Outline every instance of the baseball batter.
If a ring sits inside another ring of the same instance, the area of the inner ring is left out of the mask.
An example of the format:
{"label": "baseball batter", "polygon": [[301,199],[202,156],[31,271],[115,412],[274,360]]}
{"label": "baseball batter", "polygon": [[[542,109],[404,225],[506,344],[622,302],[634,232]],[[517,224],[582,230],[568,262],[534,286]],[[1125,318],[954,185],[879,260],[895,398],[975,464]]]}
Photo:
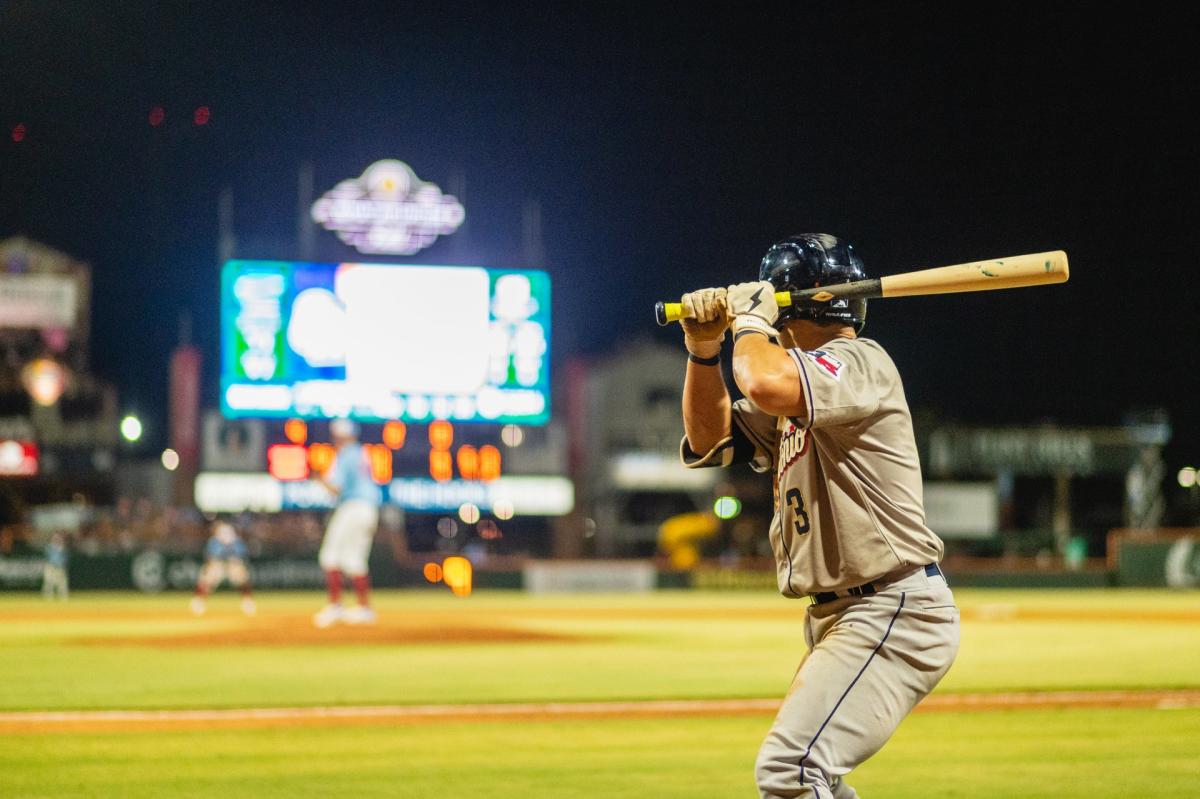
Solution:
{"label": "baseball batter", "polygon": [[[681,299],[691,319],[682,320],[689,357],[684,389],[682,459],[690,467],[721,466],[742,462],[773,477],[776,506],[769,536],[777,562],[779,588],[785,597],[810,599],[803,630],[808,648],[757,759],[756,778],[761,797],[850,798],[858,795],[843,778],[885,743],[902,720],[948,671],[959,646],[959,614],[939,564],[943,543],[925,524],[920,466],[908,407],[896,365],[877,342],[859,337],[866,319],[866,300],[836,300],[822,306],[778,307],[773,293],[865,279],[862,262],[849,244],[827,234],[803,234],[772,245],[761,264],[760,281],[694,292]],[[733,337],[732,372],[744,398],[732,403],[719,368],[721,346],[729,329]]]}

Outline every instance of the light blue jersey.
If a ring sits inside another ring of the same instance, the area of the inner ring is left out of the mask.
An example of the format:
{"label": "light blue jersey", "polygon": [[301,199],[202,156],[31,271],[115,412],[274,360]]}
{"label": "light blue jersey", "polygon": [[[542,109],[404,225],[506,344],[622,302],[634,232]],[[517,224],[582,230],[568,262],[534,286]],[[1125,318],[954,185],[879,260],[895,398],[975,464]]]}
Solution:
{"label": "light blue jersey", "polygon": [[69,555],[65,547],[55,543],[49,543],[44,550],[45,559],[50,566],[63,569],[67,567]]}
{"label": "light blue jersey", "polygon": [[372,479],[364,450],[360,444],[349,444],[338,450],[337,456],[329,477],[330,483],[339,489],[338,504],[351,500],[358,500],[367,502],[377,507],[381,504],[381,491]]}
{"label": "light blue jersey", "polygon": [[219,560],[236,559],[245,560],[247,556],[247,550],[243,541],[237,538],[228,543],[221,541],[215,534],[208,541],[205,547],[205,557],[210,560],[214,559]]}

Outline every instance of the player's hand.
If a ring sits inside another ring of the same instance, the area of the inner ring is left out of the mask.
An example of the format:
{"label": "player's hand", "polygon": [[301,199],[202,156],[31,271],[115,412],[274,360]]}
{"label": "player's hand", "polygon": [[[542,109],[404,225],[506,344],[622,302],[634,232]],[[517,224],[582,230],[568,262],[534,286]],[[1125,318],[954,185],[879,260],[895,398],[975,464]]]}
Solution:
{"label": "player's hand", "polygon": [[778,335],[774,325],[779,315],[774,286],[765,280],[731,285],[726,292],[726,301],[728,312],[733,318],[732,325],[735,335],[742,330],[750,329],[759,331],[772,338]]}
{"label": "player's hand", "polygon": [[726,308],[726,288],[706,288],[683,295],[681,301],[686,316],[680,320],[684,332],[686,349],[693,355],[703,358],[709,358],[719,353],[730,321]]}

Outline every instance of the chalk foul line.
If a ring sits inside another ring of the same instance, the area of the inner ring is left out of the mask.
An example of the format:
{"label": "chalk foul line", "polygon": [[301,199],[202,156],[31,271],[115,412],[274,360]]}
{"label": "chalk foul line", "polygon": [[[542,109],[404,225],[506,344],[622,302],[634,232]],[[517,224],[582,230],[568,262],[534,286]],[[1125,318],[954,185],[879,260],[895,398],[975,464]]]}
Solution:
{"label": "chalk foul line", "polygon": [[[763,715],[778,709],[781,698],[535,703],[451,704],[146,710],[40,711],[0,713],[0,732],[28,731],[195,728],[385,722],[400,723],[513,719],[662,718],[692,716]],[[972,712],[1043,708],[1141,708],[1170,709],[1200,708],[1200,689],[1140,691],[1078,691],[934,694],[919,705],[915,712]]]}

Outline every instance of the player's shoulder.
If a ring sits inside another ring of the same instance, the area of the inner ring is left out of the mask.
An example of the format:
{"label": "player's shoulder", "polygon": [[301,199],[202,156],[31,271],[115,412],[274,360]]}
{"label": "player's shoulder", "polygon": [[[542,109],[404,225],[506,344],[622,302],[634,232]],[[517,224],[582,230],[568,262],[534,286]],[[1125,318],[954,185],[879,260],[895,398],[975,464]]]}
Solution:
{"label": "player's shoulder", "polygon": [[891,357],[881,344],[873,339],[857,337],[853,338],[838,337],[813,350],[802,352],[808,361],[834,379],[839,381],[848,374],[858,374],[876,381],[882,380],[887,381],[900,379],[898,369]]}
{"label": "player's shoulder", "polygon": [[833,339],[817,349],[855,359],[871,361],[883,360],[888,362],[892,361],[891,357],[884,347],[876,340],[864,337],[846,338],[841,337]]}

